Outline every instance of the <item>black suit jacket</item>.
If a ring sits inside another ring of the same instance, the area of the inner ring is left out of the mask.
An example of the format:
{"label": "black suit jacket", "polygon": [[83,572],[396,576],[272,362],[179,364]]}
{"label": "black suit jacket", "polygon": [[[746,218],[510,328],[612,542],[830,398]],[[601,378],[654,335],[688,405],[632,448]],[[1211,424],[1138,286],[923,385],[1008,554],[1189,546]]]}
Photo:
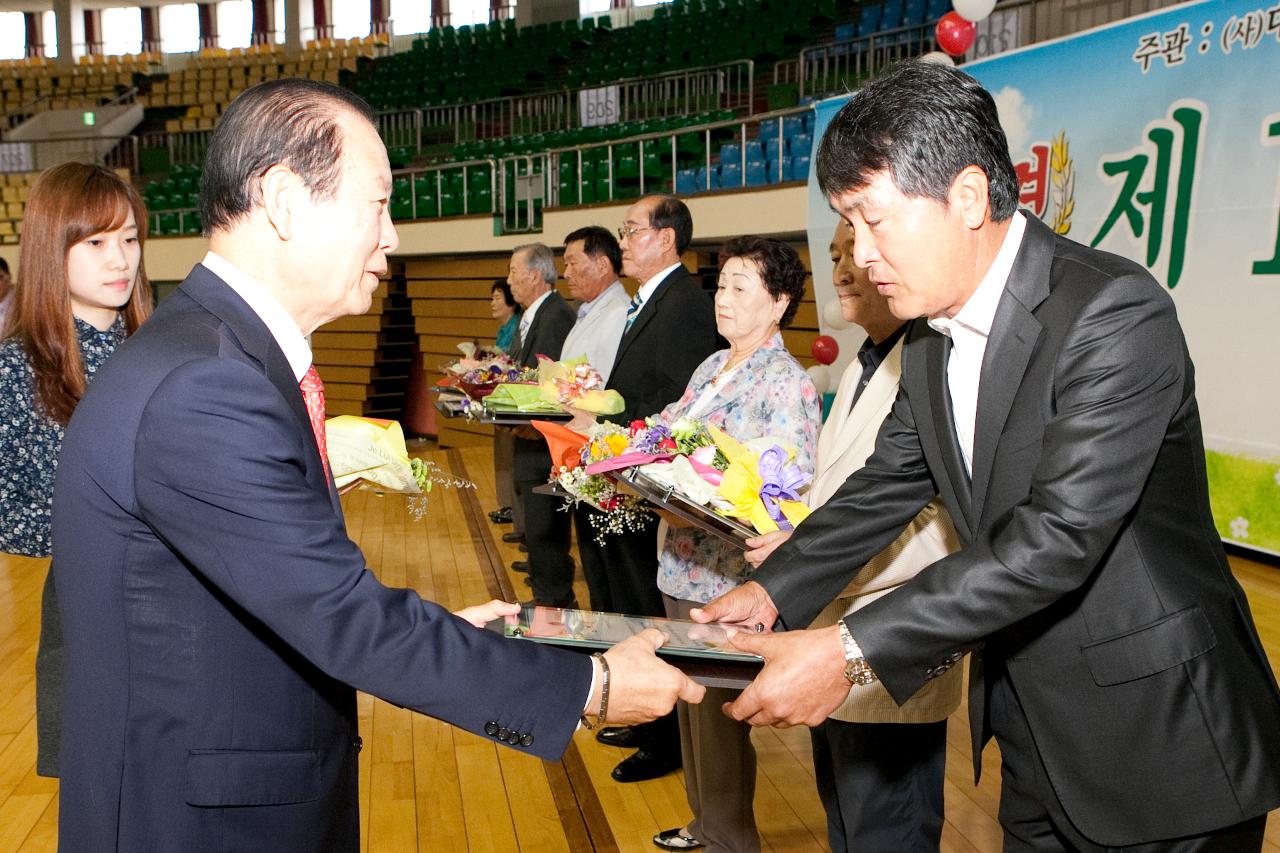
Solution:
{"label": "black suit jacket", "polygon": [[[554,360],[560,359],[563,342],[576,320],[576,314],[554,288],[538,309],[516,355],[517,363],[527,367],[537,367],[539,354]],[[550,474],[551,463],[549,451],[545,440],[540,437],[535,440],[516,438],[514,443],[513,472],[514,479],[526,482],[547,480]]]}
{"label": "black suit jacket", "polygon": [[655,290],[621,340],[607,387],[618,391],[624,399],[624,411],[607,419],[625,425],[635,419],[657,414],[682,395],[693,372],[719,345],[712,301],[682,265],[668,275]]}
{"label": "black suit jacket", "polygon": [[575,728],[592,676],[588,661],[473,628],[409,590],[381,586],[344,531],[291,367],[264,324],[226,284],[199,266],[102,368],[69,424],[60,459],[53,506],[54,575],[65,630],[66,668],[59,841],[61,851],[358,850],[356,688],[548,759],[559,756]]}
{"label": "black suit jacket", "polygon": [[1211,517],[1192,367],[1170,297],[1143,268],[1057,236],[1031,215],[1027,229],[992,327],[980,380],[972,481],[966,474],[952,424],[945,370],[949,341],[918,320],[907,334],[900,397],[880,432],[874,456],[754,575],[773,595],[785,625],[803,626],[940,490],[965,547],[845,620],[884,685],[900,704],[975,647],[970,700],[975,770],[987,735],[983,667],[1008,671],[1058,800],[1078,829],[1098,844],[1123,845],[1204,832],[1264,813],[1280,803],[1280,698],[1242,591],[1232,577]]}

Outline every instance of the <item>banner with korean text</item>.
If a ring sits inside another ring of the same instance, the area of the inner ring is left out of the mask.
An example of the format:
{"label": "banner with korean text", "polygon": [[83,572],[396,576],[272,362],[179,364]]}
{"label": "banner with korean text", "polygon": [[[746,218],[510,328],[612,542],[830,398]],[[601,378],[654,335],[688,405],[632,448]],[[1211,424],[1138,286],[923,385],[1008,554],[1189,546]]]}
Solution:
{"label": "banner with korean text", "polygon": [[[1171,291],[1191,350],[1207,448],[1207,463],[1215,521],[1222,538],[1252,548],[1280,554],[1280,242],[1280,3],[1275,0],[1209,0],[1133,19],[963,66],[994,94],[1020,179],[1022,206],[1071,239],[1137,260]],[[835,218],[810,179],[810,241],[814,259],[825,257]],[[814,138],[818,139],[843,98],[817,105]]]}

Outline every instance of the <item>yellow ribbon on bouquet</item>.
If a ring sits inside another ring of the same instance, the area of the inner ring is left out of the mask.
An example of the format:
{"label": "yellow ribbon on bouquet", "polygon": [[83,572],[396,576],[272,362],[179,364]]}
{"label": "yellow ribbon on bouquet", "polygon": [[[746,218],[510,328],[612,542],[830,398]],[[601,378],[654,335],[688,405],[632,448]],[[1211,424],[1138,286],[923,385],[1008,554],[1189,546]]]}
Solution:
{"label": "yellow ribbon on bouquet", "polygon": [[[748,520],[758,533],[768,533],[779,529],[779,524],[771,515],[761,494],[766,482],[760,471],[760,456],[715,426],[708,425],[708,429],[715,443],[730,463],[716,492],[732,504],[731,515]],[[781,514],[792,527],[802,522],[811,512],[800,500],[781,498],[775,502]],[[788,461],[794,459],[794,450],[786,449]]]}

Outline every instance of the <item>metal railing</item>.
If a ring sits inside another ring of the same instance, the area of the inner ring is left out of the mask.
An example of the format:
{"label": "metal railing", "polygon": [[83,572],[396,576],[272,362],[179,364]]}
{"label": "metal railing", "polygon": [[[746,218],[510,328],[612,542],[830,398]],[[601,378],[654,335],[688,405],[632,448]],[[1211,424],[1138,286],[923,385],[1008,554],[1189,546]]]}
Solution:
{"label": "metal railing", "polygon": [[882,69],[896,62],[936,50],[935,22],[931,22],[876,32],[868,35],[806,48],[800,52],[798,63],[800,96],[815,98],[855,90],[861,81],[873,76]]}
{"label": "metal railing", "polygon": [[[4,162],[14,164],[14,168],[0,165],[0,171],[40,171],[65,162],[75,161],[99,163],[111,169],[122,168],[128,169],[131,174],[138,174],[138,161],[139,139],[135,136],[63,136],[4,142],[7,149]],[[25,149],[25,154],[20,154],[16,149]]]}
{"label": "metal railing", "polygon": [[617,87],[617,114],[613,121],[622,122],[691,114],[704,110],[729,108],[751,110],[754,102],[754,61],[740,61],[670,72],[649,77],[631,78],[562,90],[466,103],[378,113],[377,120],[384,139],[401,138],[409,128],[416,128],[415,151],[427,143],[452,143],[581,128],[580,93]]}
{"label": "metal railing", "polygon": [[176,132],[158,131],[141,135],[139,146],[144,149],[165,148],[168,153],[168,162],[173,166],[193,164],[201,164],[213,131],[209,129]]}
{"label": "metal railing", "polygon": [[[408,210],[412,219],[480,213],[494,213],[497,209],[498,163],[493,159],[476,159],[440,165],[398,170],[393,172],[393,218],[398,218],[394,188],[397,179],[408,179],[410,188],[410,202]],[[475,210],[472,205],[471,191],[477,178],[488,184],[490,203],[487,210]],[[460,188],[457,194],[461,199],[461,208],[456,210],[446,203],[447,198],[446,188],[452,189],[451,184],[460,172]],[[433,190],[433,204],[425,208],[420,201],[419,189],[426,180]],[[487,180],[476,174],[481,168],[487,170]]]}
{"label": "metal railing", "polygon": [[[698,192],[762,185],[749,179],[747,142],[776,137],[778,152],[784,148],[786,118],[810,114],[809,107],[799,107],[737,119],[715,122],[674,130],[643,134],[618,140],[498,158],[499,209],[505,233],[537,231],[539,207],[628,200],[653,192],[680,192],[679,179],[681,172],[693,171],[702,184],[691,191]],[[719,158],[722,146],[736,142],[738,175],[727,186],[714,168],[723,164]],[[635,174],[627,177],[627,195],[619,191],[615,153],[620,154],[635,150]],[[585,201],[582,194],[589,162],[593,174],[593,186],[600,186],[597,164],[605,164],[604,193]],[[765,185],[786,181],[789,170],[780,155],[770,162],[771,170],[763,176]],[[567,163],[577,189],[567,199],[562,192],[561,174]],[[646,162],[653,159],[652,152],[658,152],[659,172],[657,177],[646,174]]]}

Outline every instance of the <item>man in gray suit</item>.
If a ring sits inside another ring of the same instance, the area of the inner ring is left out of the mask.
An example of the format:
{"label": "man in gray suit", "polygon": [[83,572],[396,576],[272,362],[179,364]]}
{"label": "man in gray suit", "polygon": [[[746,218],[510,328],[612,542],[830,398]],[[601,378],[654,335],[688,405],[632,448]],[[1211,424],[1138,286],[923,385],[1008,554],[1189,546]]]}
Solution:
{"label": "man in gray suit", "polygon": [[[574,567],[570,552],[570,522],[568,514],[559,510],[561,499],[533,492],[534,488],[547,482],[552,468],[550,455],[543,437],[529,426],[515,430],[512,470],[517,512],[520,516],[529,556],[528,569],[536,603],[549,606],[577,607],[572,586]],[[536,368],[540,354],[556,361],[560,358],[563,343],[575,320],[574,312],[554,288],[558,275],[551,250],[544,244],[534,243],[515,248],[511,257],[508,280],[513,296],[523,309],[516,339],[516,363]]]}
{"label": "man in gray suit", "polygon": [[1210,514],[1192,365],[1169,295],[1141,265],[1068,241],[1018,209],[1018,185],[991,95],[955,68],[909,62],[864,87],[834,119],[818,150],[818,178],[824,192],[855,231],[855,255],[899,318],[917,318],[906,333],[900,394],[869,460],[763,564],[754,579],[696,614],[697,618],[804,627],[940,490],[963,548],[830,628],[746,638],[740,645],[767,658],[761,677],[727,710],[752,724],[817,724],[858,684],[880,683],[901,704],[973,650],[969,703],[976,773],[985,741],[994,733],[1003,757],[1000,815],[1007,850],[1259,850],[1267,811],[1280,804],[1280,696],[1242,591],[1232,576]]}

